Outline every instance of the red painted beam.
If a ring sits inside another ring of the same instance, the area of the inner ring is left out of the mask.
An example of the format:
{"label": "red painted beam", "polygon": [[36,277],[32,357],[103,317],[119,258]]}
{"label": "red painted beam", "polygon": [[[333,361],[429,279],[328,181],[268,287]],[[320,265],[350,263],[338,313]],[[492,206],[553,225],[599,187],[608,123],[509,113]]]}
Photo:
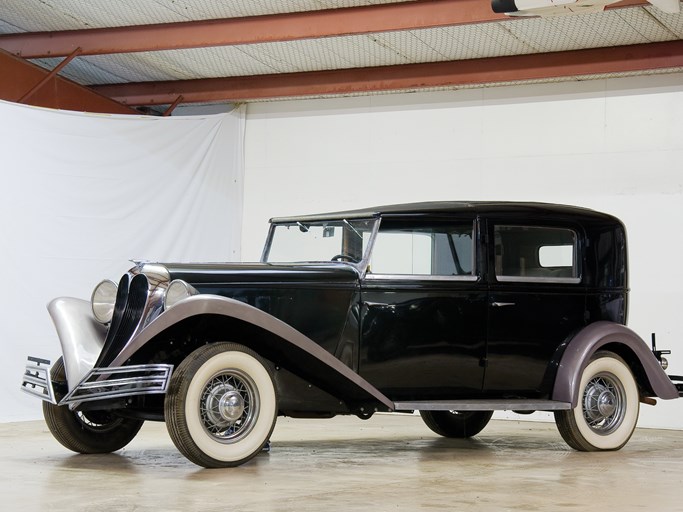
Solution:
{"label": "red painted beam", "polygon": [[123,53],[260,43],[359,34],[397,30],[404,30],[500,20],[507,17],[492,12],[489,0],[424,0],[359,7],[332,9],[283,14],[212,20],[68,31],[0,35],[0,48],[25,58],[37,58],[69,54],[75,47],[82,47],[82,55]]}
{"label": "red painted beam", "polygon": [[[68,110],[104,113],[129,114],[139,114],[139,112],[96,93],[89,89],[57,75],[47,81],[27,99],[23,103],[30,105]],[[0,99],[15,101],[40,82],[49,74],[47,70],[0,50]]]}
{"label": "red painted beam", "polygon": [[669,42],[503,57],[432,63],[299,73],[176,81],[147,82],[93,86],[92,90],[128,105],[171,104],[179,95],[183,95],[183,103],[222,101],[234,102],[238,101],[307,96],[361,94],[371,92],[509,82],[539,79],[637,71],[683,67],[683,39]]}
{"label": "red painted beam", "polygon": [[80,52],[80,48],[77,48],[68,56],[64,59],[47,74],[34,86],[20,98],[16,101],[19,103],[27,103],[27,100],[32,96],[54,77],[72,61]]}
{"label": "red painted beam", "polygon": [[[385,32],[390,31],[419,29],[516,19],[493,13],[489,0],[420,0],[367,6],[237,18],[96,29],[10,34],[0,35],[0,48],[27,59],[61,56],[67,56],[78,47],[82,48],[81,55],[93,55],[249,44]],[[613,7],[624,7],[647,4],[646,0],[626,0]]]}

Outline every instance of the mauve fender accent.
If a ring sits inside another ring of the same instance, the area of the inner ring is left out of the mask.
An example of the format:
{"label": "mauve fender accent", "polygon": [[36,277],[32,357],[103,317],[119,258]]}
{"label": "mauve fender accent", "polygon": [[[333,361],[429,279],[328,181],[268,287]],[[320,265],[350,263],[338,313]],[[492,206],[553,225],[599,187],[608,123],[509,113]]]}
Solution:
{"label": "mauve fender accent", "polygon": [[202,294],[191,297],[181,301],[159,316],[133,338],[113,361],[110,366],[121,366],[138,350],[155,336],[184,319],[199,315],[218,315],[235,318],[259,327],[271,333],[289,344],[290,348],[310,356],[323,365],[327,372],[331,372],[329,380],[334,381],[338,376],[372,401],[379,402],[386,411],[394,411],[394,403],[368,382],[308,337],[280,320],[248,304],[217,295]]}
{"label": "mauve fender accent", "polygon": [[591,356],[603,346],[612,343],[619,343],[629,348],[635,353],[643,367],[652,388],[656,396],[662,399],[673,399],[679,397],[678,391],[669,378],[664,372],[646,343],[636,333],[624,326],[613,322],[599,321],[584,328],[570,341],[562,357],[557,373],[552,395],[552,400],[571,402],[573,408],[577,406],[579,397],[579,386],[582,372],[588,364]]}

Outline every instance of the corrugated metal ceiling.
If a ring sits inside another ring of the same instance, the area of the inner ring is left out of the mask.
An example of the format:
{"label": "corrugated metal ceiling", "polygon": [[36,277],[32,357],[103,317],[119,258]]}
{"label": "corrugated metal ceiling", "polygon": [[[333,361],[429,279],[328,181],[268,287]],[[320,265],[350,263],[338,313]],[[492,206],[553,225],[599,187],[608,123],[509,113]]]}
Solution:
{"label": "corrugated metal ceiling", "polygon": [[267,15],[393,3],[399,3],[406,0],[144,0],[3,0],[0,4],[0,19],[20,31],[36,32],[139,25]]}
{"label": "corrugated metal ceiling", "polygon": [[[683,15],[665,13],[649,5],[629,7],[585,15],[517,19],[434,28],[228,46],[81,56],[70,63],[60,74],[83,85],[114,84],[137,82],[188,80],[224,77],[239,77],[438,62],[470,60],[652,43],[683,39]],[[243,1],[195,0],[158,0],[142,2],[134,0],[4,0],[0,5],[0,33],[10,33],[74,30],[241,17],[396,3],[390,0],[251,0]],[[62,58],[43,58],[32,60],[49,70]],[[567,80],[566,76],[547,80]]]}

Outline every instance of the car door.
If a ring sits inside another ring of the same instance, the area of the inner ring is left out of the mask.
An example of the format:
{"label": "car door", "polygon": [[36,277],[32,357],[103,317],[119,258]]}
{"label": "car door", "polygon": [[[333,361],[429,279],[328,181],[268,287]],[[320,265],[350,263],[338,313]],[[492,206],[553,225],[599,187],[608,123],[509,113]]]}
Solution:
{"label": "car door", "polygon": [[580,227],[570,222],[537,221],[525,219],[504,218],[487,221],[489,286],[487,351],[484,390],[487,394],[498,396],[544,397],[549,391],[548,364],[558,347],[573,333],[586,324],[585,311],[585,290],[583,275],[585,264],[581,257],[584,238]]}
{"label": "car door", "polygon": [[393,400],[434,400],[481,394],[486,330],[486,285],[480,274],[480,256],[476,248],[477,224],[472,216],[424,220],[383,218],[375,240],[368,270],[361,283],[361,335],[359,368],[361,375]]}

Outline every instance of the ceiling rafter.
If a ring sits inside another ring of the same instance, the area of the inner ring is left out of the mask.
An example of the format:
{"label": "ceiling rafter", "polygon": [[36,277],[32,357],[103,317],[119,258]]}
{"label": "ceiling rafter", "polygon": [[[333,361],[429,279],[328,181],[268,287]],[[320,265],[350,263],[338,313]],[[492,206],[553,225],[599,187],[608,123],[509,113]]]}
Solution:
{"label": "ceiling rafter", "polygon": [[372,92],[510,82],[551,78],[678,68],[683,67],[683,40],[668,42],[524,55],[442,62],[299,73],[173,81],[145,82],[93,86],[92,90],[128,105],[155,105],[171,103],[181,94],[185,103],[224,101],[236,102],[250,100],[329,95],[363,94]]}
{"label": "ceiling rafter", "polygon": [[[414,1],[283,14],[256,16],[237,18],[77,30],[8,34],[0,35],[0,48],[26,59],[67,56],[77,48],[81,48],[80,56],[167,50],[290,41],[295,40],[451,26],[516,19],[492,12],[489,0],[420,0]],[[626,0],[608,7],[615,8],[647,5],[646,0]]]}

